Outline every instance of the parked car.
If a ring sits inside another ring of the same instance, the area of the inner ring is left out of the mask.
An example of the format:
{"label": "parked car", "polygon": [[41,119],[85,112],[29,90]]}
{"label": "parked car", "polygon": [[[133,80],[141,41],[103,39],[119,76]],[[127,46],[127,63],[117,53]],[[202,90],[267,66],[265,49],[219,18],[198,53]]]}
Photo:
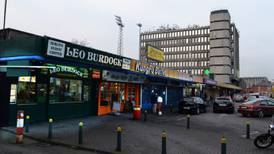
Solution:
{"label": "parked car", "polygon": [[238,94],[234,95],[233,101],[234,100],[236,102],[244,102],[244,97],[242,95]]}
{"label": "parked car", "polygon": [[238,112],[242,114],[244,116],[257,116],[263,118],[261,117],[268,116],[272,116],[274,113],[274,104],[273,100],[269,99],[265,99],[257,98],[258,99],[254,99],[242,104],[238,107]]}
{"label": "parked car", "polygon": [[258,98],[267,100],[271,98],[268,97],[263,95],[261,95],[258,93],[252,93],[248,94],[248,97],[246,101],[250,101],[255,99],[259,99]]}
{"label": "parked car", "polygon": [[229,97],[217,97],[214,102],[213,105],[213,112],[215,113],[219,112],[234,113],[235,107],[234,109],[234,104],[231,98]]}
{"label": "parked car", "polygon": [[189,113],[200,114],[202,112],[206,112],[207,103],[204,101],[199,97],[188,97],[186,98],[185,98],[181,101],[179,103],[179,112],[182,113]]}

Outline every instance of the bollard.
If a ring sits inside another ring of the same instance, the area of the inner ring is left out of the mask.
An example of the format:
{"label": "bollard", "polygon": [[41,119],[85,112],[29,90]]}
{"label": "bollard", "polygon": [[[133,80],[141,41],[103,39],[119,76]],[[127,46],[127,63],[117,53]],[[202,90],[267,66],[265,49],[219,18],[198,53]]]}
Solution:
{"label": "bollard", "polygon": [[30,117],[28,114],[26,117],[25,128],[25,132],[28,133],[29,131]]}
{"label": "bollard", "polygon": [[190,115],[188,113],[187,118],[187,129],[190,129]]}
{"label": "bollard", "polygon": [[250,122],[246,122],[246,138],[249,139],[250,139]]}
{"label": "bollard", "polygon": [[147,121],[147,110],[145,110],[144,113],[144,121]]}
{"label": "bollard", "polygon": [[52,139],[52,127],[53,119],[51,118],[50,117],[49,122],[48,135],[48,139]]}
{"label": "bollard", "polygon": [[163,131],[162,134],[162,154],[166,154],[167,153],[166,144],[166,140],[167,136],[165,131]]}
{"label": "bollard", "polygon": [[83,122],[79,122],[79,133],[78,144],[83,144]]}
{"label": "bollard", "polygon": [[119,125],[117,128],[117,144],[116,151],[119,151],[120,153],[121,149],[121,137],[122,129]]}
{"label": "bollard", "polygon": [[17,117],[16,132],[16,143],[18,144],[23,143],[23,139],[24,127],[24,111],[18,111],[17,113]]}
{"label": "bollard", "polygon": [[223,136],[221,139],[221,154],[226,154],[226,138]]}

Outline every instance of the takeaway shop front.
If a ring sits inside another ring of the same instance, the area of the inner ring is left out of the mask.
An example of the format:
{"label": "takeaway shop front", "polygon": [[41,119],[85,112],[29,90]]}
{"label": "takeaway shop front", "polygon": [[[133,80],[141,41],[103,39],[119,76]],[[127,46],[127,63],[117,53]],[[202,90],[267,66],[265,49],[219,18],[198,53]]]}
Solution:
{"label": "takeaway shop front", "polygon": [[130,59],[111,54],[101,51],[81,46],[60,40],[48,37],[42,37],[15,30],[7,29],[7,31],[14,31],[17,33],[7,33],[11,39],[0,40],[0,85],[0,95],[1,99],[0,104],[0,111],[1,115],[0,126],[14,125],[16,121],[16,114],[18,110],[23,110],[26,115],[30,115],[32,122],[41,121],[45,121],[50,117],[57,119],[61,119],[85,116],[90,115],[98,115],[99,88],[102,83],[102,70],[109,70],[118,72],[126,70],[130,68]]}
{"label": "takeaway shop front", "polygon": [[132,108],[135,106],[139,106],[140,104],[140,88],[142,83],[144,82],[145,78],[146,77],[142,76],[128,72],[117,72],[113,71],[103,70],[102,73],[102,80],[100,83],[99,87],[98,111],[98,115],[104,115],[113,112],[113,113],[118,112],[132,112]]}

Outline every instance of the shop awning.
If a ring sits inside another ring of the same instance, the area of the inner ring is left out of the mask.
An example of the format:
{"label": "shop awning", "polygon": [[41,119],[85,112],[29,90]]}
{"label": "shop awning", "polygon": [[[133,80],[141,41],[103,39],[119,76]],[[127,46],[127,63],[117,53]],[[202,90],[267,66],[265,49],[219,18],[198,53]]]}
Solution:
{"label": "shop awning", "polygon": [[219,87],[231,89],[240,90],[243,89],[239,87],[231,84],[225,83],[217,83],[218,88]]}

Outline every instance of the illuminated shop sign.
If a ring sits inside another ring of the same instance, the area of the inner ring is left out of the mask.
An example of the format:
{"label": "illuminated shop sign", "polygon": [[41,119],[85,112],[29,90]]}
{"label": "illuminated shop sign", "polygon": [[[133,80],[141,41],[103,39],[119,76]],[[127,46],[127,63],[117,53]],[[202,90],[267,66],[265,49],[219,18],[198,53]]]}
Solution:
{"label": "illuminated shop sign", "polygon": [[178,79],[179,77],[179,72],[174,70],[170,70],[166,69],[166,76],[171,78],[175,78]]}
{"label": "illuminated shop sign", "polygon": [[194,81],[194,82],[201,83],[203,83],[203,77],[199,76],[195,76],[193,77]]}
{"label": "illuminated shop sign", "polygon": [[61,65],[59,65],[47,64],[50,66],[54,66],[53,68],[49,69],[50,74],[63,73],[67,73],[74,74],[80,77],[87,77],[87,73],[88,73],[86,69],[86,71],[83,69],[78,69],[74,67],[65,66]]}
{"label": "illuminated shop sign", "polygon": [[193,82],[193,78],[189,76],[183,76],[181,79],[185,81]]}
{"label": "illuminated shop sign", "polygon": [[102,73],[102,78],[104,81],[121,82],[138,83],[143,83],[144,81],[144,77],[132,74],[128,74],[119,72],[116,72],[104,70]]}
{"label": "illuminated shop sign", "polygon": [[23,82],[34,82],[35,84],[36,80],[36,77],[34,76],[20,76],[18,79],[18,81]]}
{"label": "illuminated shop sign", "polygon": [[149,75],[152,75],[165,76],[165,70],[160,68],[156,66],[151,65],[139,62],[137,62],[135,68],[136,71],[139,72]]}
{"label": "illuminated shop sign", "polygon": [[100,70],[93,70],[92,73],[92,75],[91,75],[93,79],[100,79],[101,78],[101,74]]}
{"label": "illuminated shop sign", "polygon": [[119,68],[121,68],[129,70],[130,68],[130,59],[118,56],[101,51],[95,49],[89,48],[66,42],[66,43],[59,41],[47,38],[47,44],[46,55],[49,56],[66,59],[75,60],[76,60],[83,63],[104,65],[107,66],[111,66]]}
{"label": "illuminated shop sign", "polygon": [[217,81],[210,79],[206,79],[205,77],[204,82],[206,84],[213,85],[217,85]]}
{"label": "illuminated shop sign", "polygon": [[193,82],[193,77],[188,74],[181,72],[179,72],[179,79],[190,82]]}

